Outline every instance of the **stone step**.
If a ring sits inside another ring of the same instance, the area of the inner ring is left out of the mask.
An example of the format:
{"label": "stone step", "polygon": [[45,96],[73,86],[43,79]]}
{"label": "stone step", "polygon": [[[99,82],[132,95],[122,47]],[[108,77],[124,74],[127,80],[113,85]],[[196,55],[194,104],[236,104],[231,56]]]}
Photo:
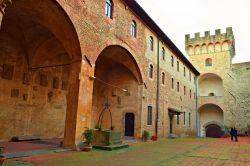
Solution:
{"label": "stone step", "polygon": [[15,136],[11,138],[12,143],[13,142],[17,142],[28,141],[40,140],[41,139],[37,136]]}
{"label": "stone step", "polygon": [[178,135],[177,135],[173,133],[172,134],[168,134],[168,138],[175,139],[173,138],[178,138]]}
{"label": "stone step", "polygon": [[93,148],[97,149],[110,151],[115,150],[126,148],[130,147],[129,146],[128,144],[120,144],[118,145],[103,146],[100,145],[99,147],[98,145],[93,146]]}

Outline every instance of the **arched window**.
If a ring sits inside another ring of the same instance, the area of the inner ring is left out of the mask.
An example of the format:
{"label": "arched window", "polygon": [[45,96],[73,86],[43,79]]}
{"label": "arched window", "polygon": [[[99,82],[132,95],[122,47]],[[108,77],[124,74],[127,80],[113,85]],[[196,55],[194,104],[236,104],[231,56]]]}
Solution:
{"label": "arched window", "polygon": [[131,27],[131,32],[133,37],[136,38],[137,32],[137,26],[135,21],[133,19]]}
{"label": "arched window", "polygon": [[184,86],[184,95],[186,95],[186,86]]}
{"label": "arched window", "polygon": [[152,80],[153,76],[153,65],[150,65],[149,68],[149,78],[151,78]]}
{"label": "arched window", "polygon": [[207,58],[205,61],[205,66],[212,66],[212,59],[211,58]]}
{"label": "arched window", "polygon": [[174,89],[174,79],[172,77],[172,89]]}
{"label": "arched window", "polygon": [[181,83],[177,82],[177,92],[181,91],[180,90],[180,84]]}
{"label": "arched window", "polygon": [[165,61],[165,50],[162,46],[162,60]]}
{"label": "arched window", "polygon": [[190,95],[189,93],[191,99],[192,97],[192,90],[190,88]]}
{"label": "arched window", "polygon": [[215,95],[212,91],[211,94],[210,92],[208,96],[215,96]]}
{"label": "arched window", "polygon": [[165,74],[166,73],[162,72],[162,84],[165,84]]}
{"label": "arched window", "polygon": [[184,66],[184,78],[186,75],[186,68]]}
{"label": "arched window", "polygon": [[111,20],[113,16],[113,4],[112,0],[106,0],[106,8],[105,13]]}
{"label": "arched window", "polygon": [[171,65],[173,68],[174,64],[174,58],[175,57],[171,56]]}
{"label": "arched window", "polygon": [[154,37],[150,36],[150,49],[153,50],[154,40],[153,42],[153,38]]}
{"label": "arched window", "polygon": [[179,61],[177,61],[177,71],[179,71]]}

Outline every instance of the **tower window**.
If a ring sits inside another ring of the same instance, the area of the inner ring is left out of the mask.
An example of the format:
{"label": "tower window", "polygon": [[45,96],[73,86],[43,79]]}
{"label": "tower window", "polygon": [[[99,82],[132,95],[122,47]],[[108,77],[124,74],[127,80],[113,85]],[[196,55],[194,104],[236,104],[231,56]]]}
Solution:
{"label": "tower window", "polygon": [[192,92],[190,88],[190,95],[189,93],[191,99],[192,96]]}
{"label": "tower window", "polygon": [[205,61],[205,66],[210,67],[208,66],[212,66],[212,59],[211,58],[207,58]]}
{"label": "tower window", "polygon": [[154,37],[150,36],[150,50],[154,51],[153,50],[153,47],[154,43],[153,38]]}
{"label": "tower window", "polygon": [[184,66],[184,78],[186,75],[186,68]]}
{"label": "tower window", "polygon": [[133,37],[136,38],[137,32],[137,26],[135,21],[133,19],[131,27],[131,32]]}
{"label": "tower window", "polygon": [[184,86],[184,95],[186,95],[186,86]]}
{"label": "tower window", "polygon": [[210,95],[208,96],[214,96],[216,95],[212,92],[208,94]]}
{"label": "tower window", "polygon": [[148,112],[147,117],[147,125],[152,125],[152,106],[148,106],[148,110],[147,114]]}
{"label": "tower window", "polygon": [[106,0],[106,8],[105,12],[106,16],[108,16],[111,20],[113,16],[113,4],[112,0]]}
{"label": "tower window", "polygon": [[149,78],[153,79],[153,65],[150,65],[149,68]]}

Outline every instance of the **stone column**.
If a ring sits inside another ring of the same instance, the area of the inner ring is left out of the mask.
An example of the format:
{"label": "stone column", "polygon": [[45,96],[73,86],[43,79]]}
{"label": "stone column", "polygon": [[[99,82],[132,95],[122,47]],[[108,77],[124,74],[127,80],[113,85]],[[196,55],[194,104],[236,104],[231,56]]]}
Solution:
{"label": "stone column", "polygon": [[6,13],[4,12],[6,7],[10,4],[11,4],[11,0],[0,0],[0,30],[1,28],[1,24],[3,17],[3,15]]}
{"label": "stone column", "polygon": [[[83,60],[82,63],[74,63],[71,65],[71,69],[70,73],[67,103],[67,111],[66,116],[65,129],[64,146],[69,147],[74,149],[78,149],[78,145],[83,140],[82,135],[83,131],[87,128],[90,128],[91,118],[92,106],[93,84],[94,81],[89,78],[89,76],[94,76],[94,68],[90,67],[90,65]],[[78,72],[81,71],[80,73]]]}

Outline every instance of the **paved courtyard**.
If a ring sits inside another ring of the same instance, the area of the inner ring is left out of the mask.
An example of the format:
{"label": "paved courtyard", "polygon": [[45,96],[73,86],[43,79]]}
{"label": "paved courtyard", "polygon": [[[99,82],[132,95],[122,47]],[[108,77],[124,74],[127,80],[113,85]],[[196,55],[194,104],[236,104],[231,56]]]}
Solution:
{"label": "paved courtyard", "polygon": [[183,139],[165,139],[155,142],[137,143],[130,146],[129,148],[125,149],[108,152],[109,151],[94,150],[91,152],[71,152],[73,151],[58,153],[22,158],[18,158],[13,160],[9,160],[4,165],[31,165],[58,166],[93,166],[91,165],[100,166],[159,166],[172,165],[205,166],[203,165],[214,166],[220,165],[227,166],[243,166],[250,165],[250,144],[247,138],[239,138],[239,142],[231,142],[229,138],[215,139],[196,139],[187,138]]}

